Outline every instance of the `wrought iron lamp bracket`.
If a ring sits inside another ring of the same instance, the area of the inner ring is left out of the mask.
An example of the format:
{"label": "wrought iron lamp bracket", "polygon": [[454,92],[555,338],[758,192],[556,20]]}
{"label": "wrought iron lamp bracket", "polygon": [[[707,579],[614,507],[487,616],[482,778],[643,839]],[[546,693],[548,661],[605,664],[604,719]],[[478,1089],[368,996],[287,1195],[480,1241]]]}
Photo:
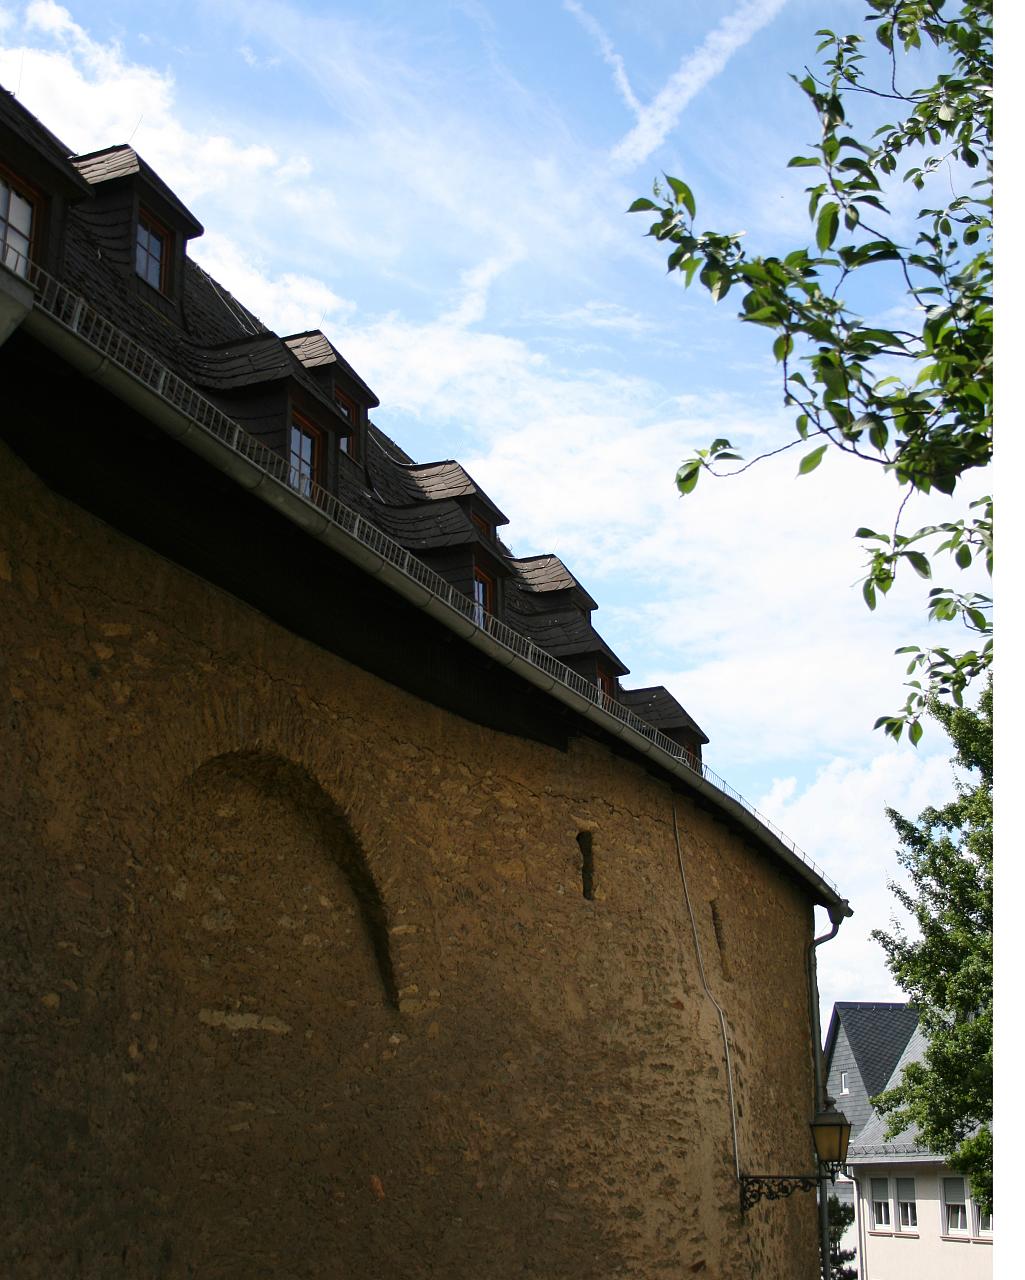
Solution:
{"label": "wrought iron lamp bracket", "polygon": [[777,1200],[787,1197],[797,1190],[814,1190],[819,1184],[820,1174],[807,1175],[741,1175],[740,1180],[741,1208],[744,1213],[762,1199]]}

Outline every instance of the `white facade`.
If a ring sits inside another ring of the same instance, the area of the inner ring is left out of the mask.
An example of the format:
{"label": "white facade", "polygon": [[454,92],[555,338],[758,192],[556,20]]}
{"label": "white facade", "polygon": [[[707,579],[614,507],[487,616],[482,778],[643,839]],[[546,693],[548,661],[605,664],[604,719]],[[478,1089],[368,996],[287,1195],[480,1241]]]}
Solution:
{"label": "white facade", "polygon": [[860,1161],[851,1168],[856,1184],[855,1202],[859,1280],[990,1280],[993,1273],[993,1224],[971,1200],[968,1182],[934,1159],[901,1161],[891,1156],[874,1163]]}

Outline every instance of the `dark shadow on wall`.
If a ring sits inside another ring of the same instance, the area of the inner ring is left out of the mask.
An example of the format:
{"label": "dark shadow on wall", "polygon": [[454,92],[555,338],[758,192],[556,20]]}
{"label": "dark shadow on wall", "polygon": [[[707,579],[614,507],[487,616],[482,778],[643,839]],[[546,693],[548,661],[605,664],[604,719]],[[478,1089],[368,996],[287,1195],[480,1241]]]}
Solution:
{"label": "dark shadow on wall", "polygon": [[200,787],[216,782],[234,782],[257,788],[268,796],[275,796],[291,805],[313,829],[344,875],[356,900],[367,936],[373,950],[380,979],[389,1003],[398,1009],[398,993],[390,949],[387,916],[377,885],[368,867],[360,844],[344,812],[307,770],[279,755],[258,751],[225,753],[208,761],[191,775],[185,786]]}

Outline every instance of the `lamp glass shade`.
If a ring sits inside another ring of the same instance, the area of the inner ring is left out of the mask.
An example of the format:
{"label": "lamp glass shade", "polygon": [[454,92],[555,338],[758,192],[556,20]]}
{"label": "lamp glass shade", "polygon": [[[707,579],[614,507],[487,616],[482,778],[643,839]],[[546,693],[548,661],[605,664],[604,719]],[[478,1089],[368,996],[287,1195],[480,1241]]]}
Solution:
{"label": "lamp glass shade", "polygon": [[844,1114],[828,1103],[826,1109],[818,1113],[811,1126],[817,1157],[820,1162],[827,1165],[845,1164],[851,1129],[851,1125]]}

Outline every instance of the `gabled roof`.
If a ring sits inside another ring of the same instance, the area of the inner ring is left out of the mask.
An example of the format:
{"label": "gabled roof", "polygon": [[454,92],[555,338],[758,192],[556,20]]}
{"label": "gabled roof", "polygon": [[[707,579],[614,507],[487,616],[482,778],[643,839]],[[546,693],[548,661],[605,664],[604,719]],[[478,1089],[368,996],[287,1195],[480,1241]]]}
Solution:
{"label": "gabled roof", "polygon": [[187,239],[202,235],[204,228],[174,192],[144,160],[127,144],[120,144],[115,146],[72,158],[72,163],[84,179],[93,186],[133,176],[138,175],[167,202],[183,221]]}
{"label": "gabled roof", "polygon": [[[916,1128],[910,1125],[890,1139],[886,1137],[887,1118],[874,1111],[872,1115],[849,1146],[849,1157],[854,1159],[883,1155],[932,1155],[922,1143]],[[927,1041],[920,1028],[916,1027],[883,1087],[887,1089],[895,1087],[900,1081],[907,1063],[922,1061],[927,1047]]]}
{"label": "gabled roof", "polygon": [[683,729],[693,733],[702,744],[707,744],[709,739],[693,719],[664,686],[650,687],[621,691],[619,700],[650,724],[664,732]]}
{"label": "gabled roof", "polygon": [[901,1055],[917,1027],[919,1015],[918,1009],[909,1003],[853,1002],[837,1002],[834,1006],[827,1035],[824,1053],[826,1063],[830,1063],[841,1024],[845,1031],[867,1095],[870,1099],[885,1088]]}
{"label": "gabled roof", "polygon": [[321,330],[317,329],[287,336],[282,339],[298,360],[308,369],[337,365],[366,396],[370,407],[378,407],[380,403],[378,397],[335,347]]}

